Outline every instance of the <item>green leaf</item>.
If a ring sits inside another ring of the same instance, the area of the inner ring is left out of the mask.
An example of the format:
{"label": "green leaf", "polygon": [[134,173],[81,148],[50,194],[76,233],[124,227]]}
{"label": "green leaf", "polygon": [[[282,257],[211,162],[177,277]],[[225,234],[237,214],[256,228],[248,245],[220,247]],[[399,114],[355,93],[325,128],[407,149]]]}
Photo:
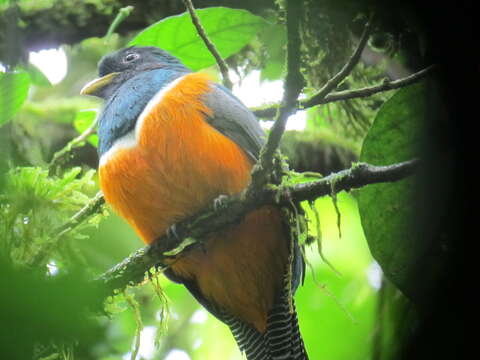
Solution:
{"label": "green leaf", "polygon": [[[93,110],[83,110],[78,112],[75,117],[73,124],[75,129],[80,133],[82,133],[90,127],[93,123],[97,115],[97,111],[92,109]],[[98,135],[92,133],[86,140],[94,146],[94,147],[98,147]]]}
{"label": "green leaf", "polygon": [[284,73],[285,67],[286,51],[286,34],[284,25],[272,24],[265,27],[260,35],[259,34],[260,39],[264,45],[267,55],[265,66],[261,72],[261,80],[277,80],[281,78]]}
{"label": "green leaf", "polygon": [[0,126],[11,120],[21,107],[27,97],[30,84],[30,76],[25,71],[18,71],[16,72],[8,72],[6,73],[0,72]]}
{"label": "green leaf", "polygon": [[[180,15],[168,17],[152,25],[140,33],[128,45],[149,46],[156,46],[179,58],[185,65],[193,70],[198,70],[213,65],[215,60],[198,34],[187,12]],[[222,57],[226,58],[240,50],[251,41],[255,34],[266,25],[266,21],[260,17],[256,16],[245,10],[234,9],[222,7],[210,7],[210,8],[195,10],[206,33]]]}
{"label": "green leaf", "polygon": [[[422,242],[420,236],[412,225],[415,218],[415,197],[416,177],[411,177],[395,183],[387,183],[367,186],[358,191],[358,201],[362,224],[371,252],[388,278],[409,297],[413,293],[410,284],[413,266],[418,260]],[[418,157],[422,128],[426,111],[425,106],[425,86],[421,83],[400,90],[385,103],[379,111],[369,132],[363,144],[360,160],[375,165],[388,165]]]}

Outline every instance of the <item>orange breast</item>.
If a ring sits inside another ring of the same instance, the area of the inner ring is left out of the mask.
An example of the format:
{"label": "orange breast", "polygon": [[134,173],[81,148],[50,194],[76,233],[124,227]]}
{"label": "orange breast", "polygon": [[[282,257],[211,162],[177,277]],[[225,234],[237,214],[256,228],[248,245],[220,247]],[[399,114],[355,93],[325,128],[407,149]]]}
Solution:
{"label": "orange breast", "polygon": [[[241,148],[206,122],[204,114],[211,114],[211,110],[204,105],[200,97],[210,90],[210,81],[205,75],[196,73],[184,76],[175,87],[168,91],[143,120],[135,147],[116,151],[100,169],[100,183],[106,199],[120,215],[129,222],[147,244],[164,233],[169,226],[211,204],[214,199],[221,194],[231,195],[239,192],[249,183],[252,161]],[[263,331],[265,327],[266,313],[272,304],[275,291],[280,286],[288,255],[286,241],[282,231],[281,219],[277,209],[267,207],[250,213],[240,225],[217,234],[207,241],[207,253],[195,250],[186,255],[173,264],[172,268],[179,276],[196,281],[204,296]]]}

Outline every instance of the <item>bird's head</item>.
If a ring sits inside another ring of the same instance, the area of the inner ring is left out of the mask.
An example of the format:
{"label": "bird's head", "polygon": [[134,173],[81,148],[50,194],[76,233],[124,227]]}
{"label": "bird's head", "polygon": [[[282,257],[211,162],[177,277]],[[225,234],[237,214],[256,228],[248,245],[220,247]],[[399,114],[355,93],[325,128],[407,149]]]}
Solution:
{"label": "bird's head", "polygon": [[96,96],[107,100],[124,82],[134,77],[138,74],[145,71],[164,68],[170,70],[182,72],[187,72],[189,71],[177,58],[158,48],[154,47],[137,47],[133,46],[119,50],[103,57],[99,63],[99,77],[85,85],[80,92],[82,94]]}

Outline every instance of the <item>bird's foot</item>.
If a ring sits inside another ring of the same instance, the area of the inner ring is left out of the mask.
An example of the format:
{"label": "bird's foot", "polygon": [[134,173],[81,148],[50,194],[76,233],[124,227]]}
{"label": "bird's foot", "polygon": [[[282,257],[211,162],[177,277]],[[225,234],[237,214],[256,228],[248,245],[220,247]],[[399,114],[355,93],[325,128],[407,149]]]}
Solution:
{"label": "bird's foot", "polygon": [[213,202],[213,207],[215,211],[222,209],[226,207],[226,200],[230,197],[222,194],[215,198]]}
{"label": "bird's foot", "polygon": [[176,228],[176,224],[173,224],[167,228],[166,233],[167,237],[176,239],[177,240],[181,240],[180,237],[177,232]]}

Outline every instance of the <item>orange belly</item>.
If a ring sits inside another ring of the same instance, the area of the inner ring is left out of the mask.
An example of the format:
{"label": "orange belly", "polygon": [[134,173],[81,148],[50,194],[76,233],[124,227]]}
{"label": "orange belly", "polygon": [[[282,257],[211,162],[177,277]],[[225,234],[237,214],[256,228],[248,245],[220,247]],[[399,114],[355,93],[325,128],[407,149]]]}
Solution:
{"label": "orange belly", "polygon": [[[167,93],[144,119],[134,147],[117,151],[100,169],[100,183],[106,199],[118,213],[128,221],[145,242],[149,243],[164,233],[169,226],[188,216],[192,215],[209,205],[221,194],[231,195],[239,192],[247,186],[250,180],[251,160],[241,148],[203,120],[211,111],[199,100],[210,88],[208,77],[200,74],[189,74]],[[206,253],[199,250],[190,251],[172,265],[172,270],[180,277],[195,281],[204,296],[261,331],[265,330],[267,313],[272,305],[275,293],[281,285],[288,257],[287,242],[282,230],[281,216],[277,208],[265,207],[249,214],[239,225],[216,234],[207,240]]]}

